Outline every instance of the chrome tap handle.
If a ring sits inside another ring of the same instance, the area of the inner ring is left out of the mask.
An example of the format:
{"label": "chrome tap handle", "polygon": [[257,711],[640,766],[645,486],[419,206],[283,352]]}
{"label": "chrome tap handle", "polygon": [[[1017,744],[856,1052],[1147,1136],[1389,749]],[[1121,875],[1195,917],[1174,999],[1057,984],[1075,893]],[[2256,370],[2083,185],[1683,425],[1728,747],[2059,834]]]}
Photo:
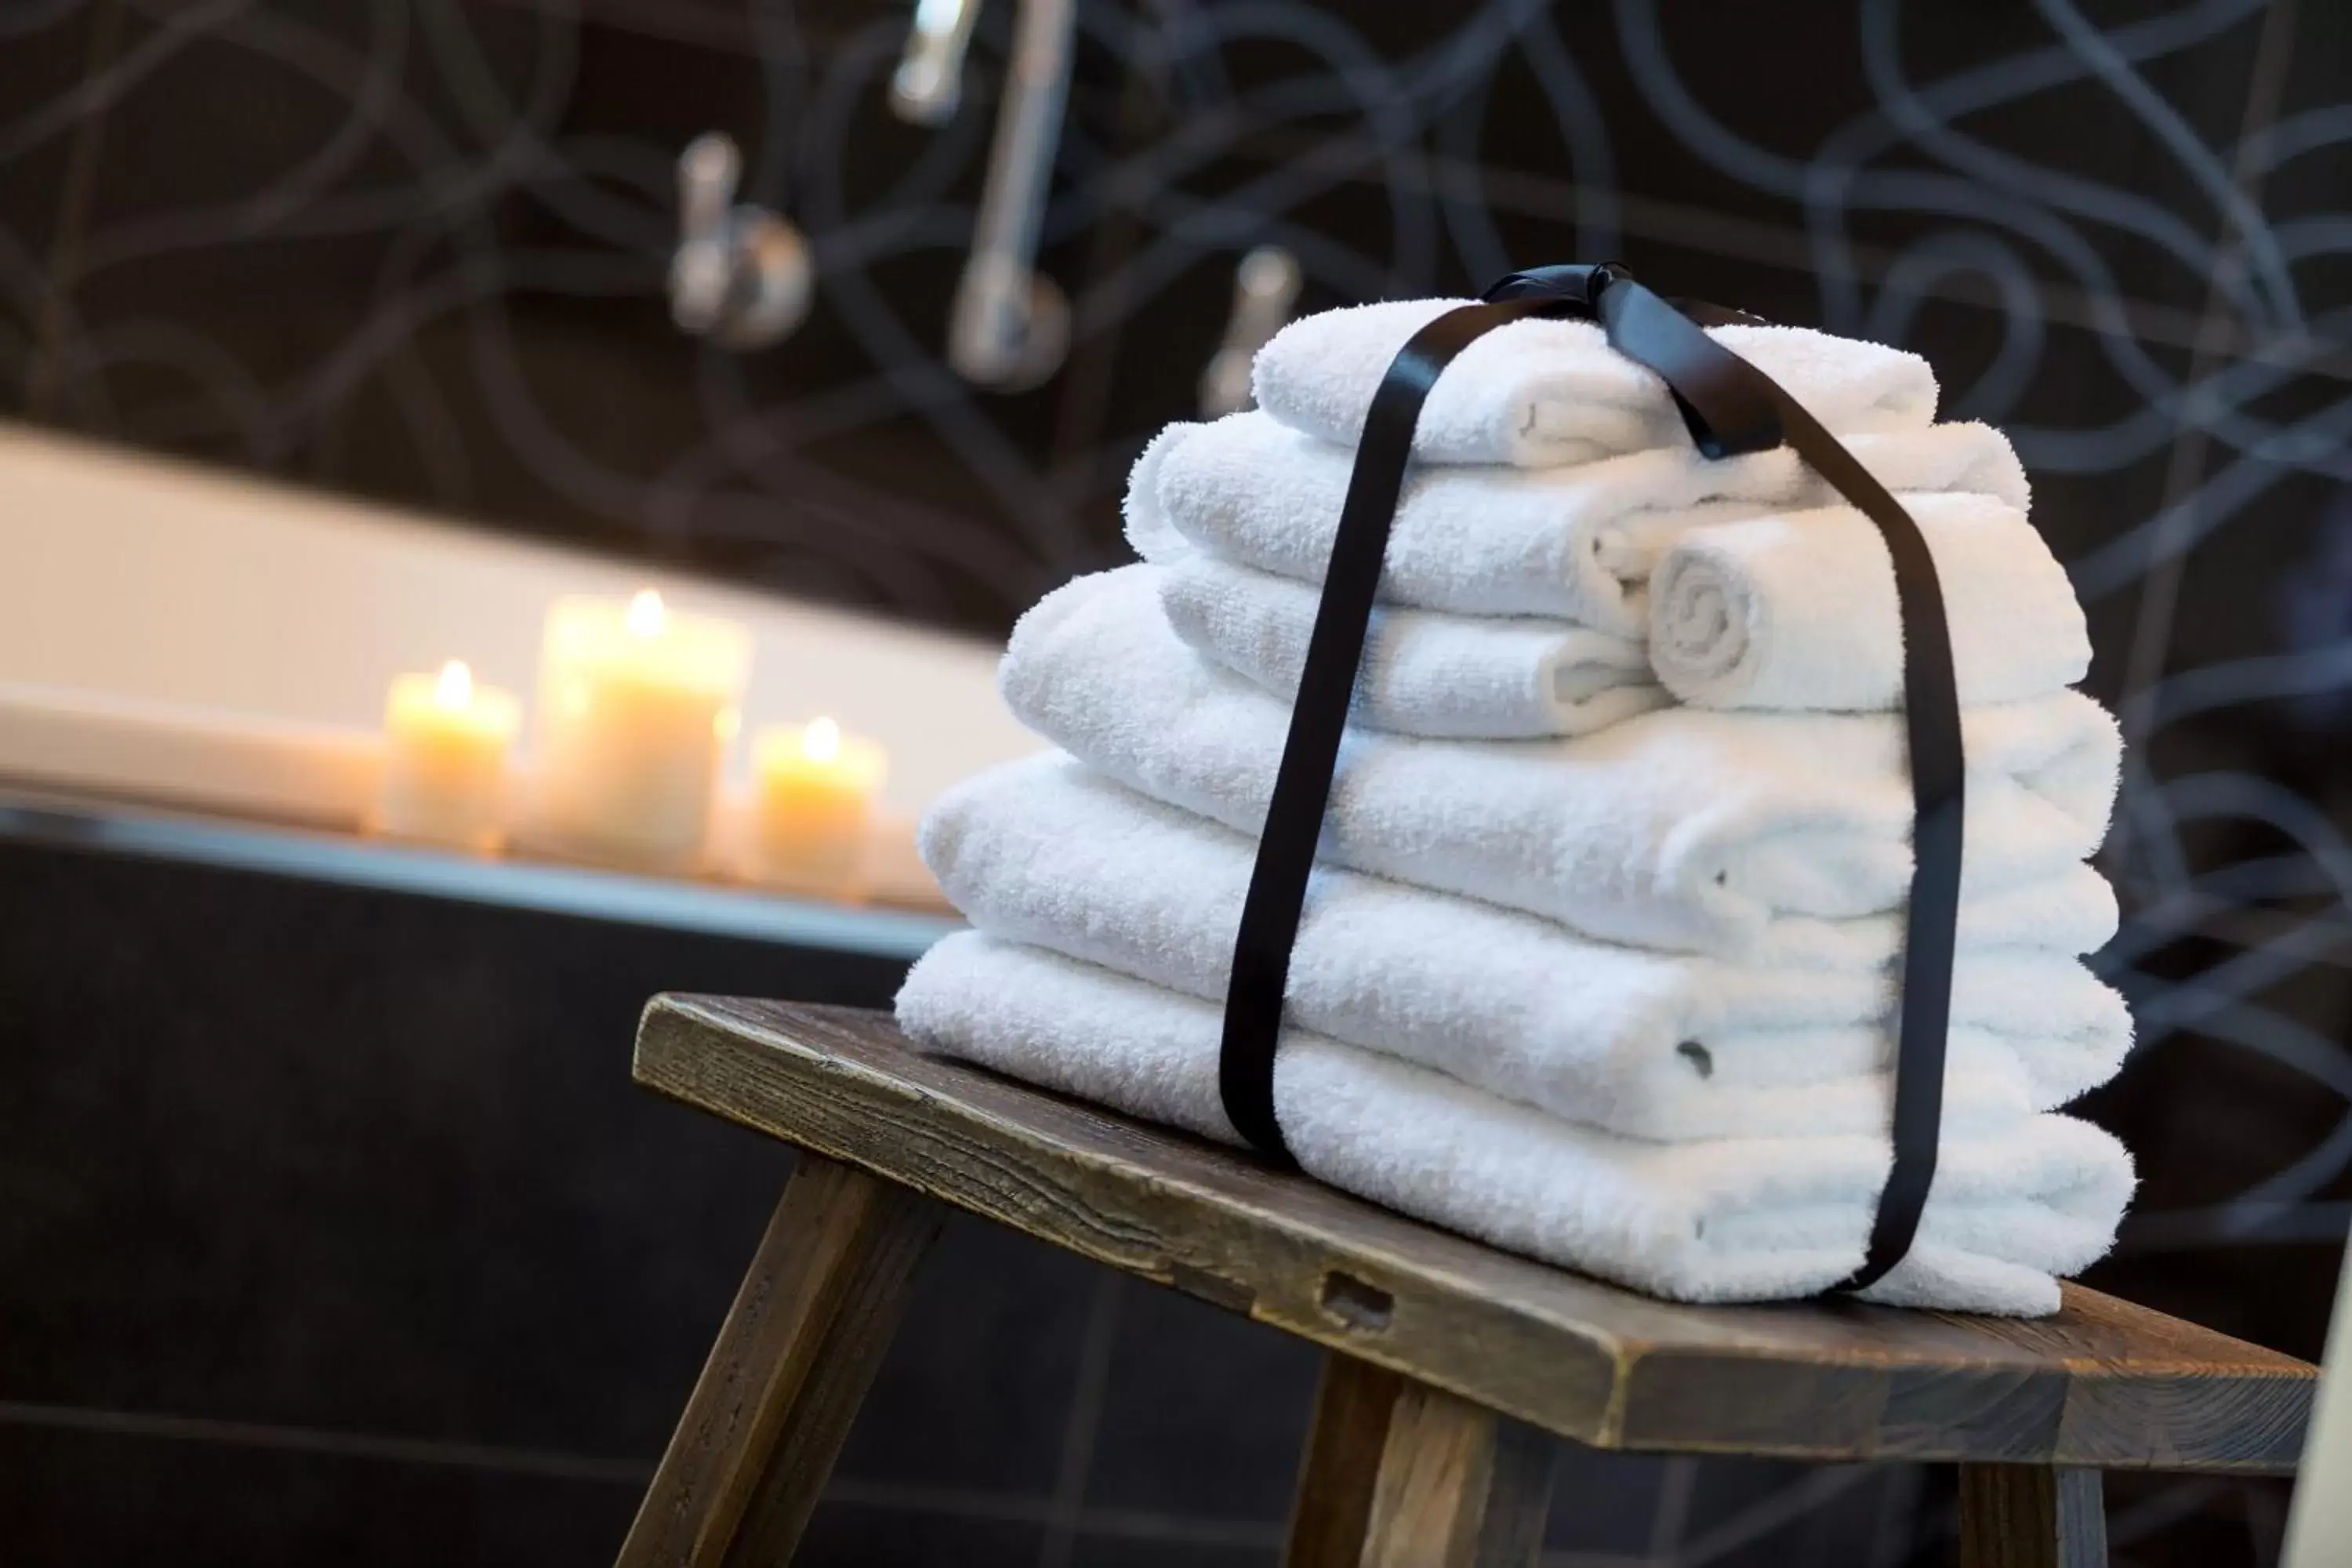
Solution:
{"label": "chrome tap handle", "polygon": [[1074,40],[1076,0],[1020,0],[1007,78],[969,260],[951,307],[947,357],[957,372],[975,383],[1008,391],[1036,385],[1054,375],[1067,352],[1068,306],[1057,288],[1034,271],[1035,256],[1060,132]]}
{"label": "chrome tap handle", "polygon": [[732,269],[727,223],[740,175],[740,159],[734,142],[722,133],[709,132],[697,138],[681,153],[677,164],[680,242],[673,261],[670,288],[673,319],[682,331],[705,336],[716,328],[726,307]]}
{"label": "chrome tap handle", "polygon": [[670,268],[669,290],[673,320],[680,330],[740,351],[763,346],[787,335],[805,317],[813,297],[813,268],[799,231],[775,214],[755,206],[733,205],[741,168],[740,154],[730,138],[715,131],[696,138],[680,155],[677,169],[681,237]]}
{"label": "chrome tap handle", "polygon": [[1234,303],[1222,344],[1204,369],[1199,388],[1202,416],[1213,418],[1247,407],[1251,400],[1251,369],[1255,353],[1288,321],[1301,289],[1301,272],[1295,256],[1278,246],[1260,246],[1244,254],[1236,268]]}
{"label": "chrome tap handle", "polygon": [[696,138],[679,155],[677,169],[681,234],[688,242],[718,238],[730,209],[740,175],[740,155],[732,139],[721,132],[710,132]]}
{"label": "chrome tap handle", "polygon": [[893,75],[889,96],[891,109],[902,121],[938,127],[951,119],[960,105],[961,77],[982,0],[918,0],[904,56]]}

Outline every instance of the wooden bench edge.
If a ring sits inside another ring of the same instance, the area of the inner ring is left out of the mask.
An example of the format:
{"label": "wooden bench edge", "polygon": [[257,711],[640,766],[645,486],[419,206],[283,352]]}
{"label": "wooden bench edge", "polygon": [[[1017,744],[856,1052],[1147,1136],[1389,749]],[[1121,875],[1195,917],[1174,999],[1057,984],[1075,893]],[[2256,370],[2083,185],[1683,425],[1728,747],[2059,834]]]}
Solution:
{"label": "wooden bench edge", "polygon": [[[2109,1468],[2267,1474],[2293,1473],[2295,1460],[2278,1450],[2246,1458],[2155,1445],[2139,1449],[2081,1449],[2063,1440],[2011,1455],[1969,1446],[1886,1442],[1717,1440],[1696,1433],[1644,1442],[1640,1414],[1628,1425],[1628,1405],[1643,1375],[1676,1363],[1766,1363],[1781,1358],[1732,1343],[1701,1352],[1498,1304],[1495,1313],[1583,1349],[1593,1381],[1589,1392],[1563,1402],[1521,1380],[1453,1377],[1309,1309],[1225,1289],[1223,1276],[1181,1267],[1156,1268],[1058,1236],[1051,1240],[1096,1261],[1266,1321],[1332,1350],[1422,1379],[1590,1447],[1652,1452],[1733,1452],[1835,1461],[1877,1458],[2074,1463]],[[714,1006],[714,999],[664,993],[649,1000],[641,1015],[631,1064],[634,1081],[656,1092],[1034,1235],[1019,1219],[974,1208],[963,1194],[877,1162],[844,1138],[808,1138],[750,1120],[706,1091],[692,1068],[717,1051],[752,1064],[763,1049],[785,1053],[862,1094],[911,1105],[927,1097],[916,1087]],[[1044,1152],[1074,1176],[1170,1183],[1159,1173],[1139,1173],[1108,1153],[1057,1145]],[[2316,1368],[2257,1346],[2245,1347],[2276,1363],[2227,1374],[2230,1382],[2297,1384],[2305,1426]],[[2053,1364],[2051,1375],[2066,1379],[2068,1398],[2147,1380],[2147,1369],[2115,1372],[2090,1362]],[[1898,1373],[1902,1363],[1861,1349],[1823,1365],[1861,1376]],[[1029,1141],[1028,1131],[965,1101],[958,1114],[1000,1128],[1010,1138]],[[1297,1244],[1337,1248],[1350,1245],[1309,1226],[1285,1226]],[[1402,1271],[1427,1277],[1401,1259],[1390,1259]]]}

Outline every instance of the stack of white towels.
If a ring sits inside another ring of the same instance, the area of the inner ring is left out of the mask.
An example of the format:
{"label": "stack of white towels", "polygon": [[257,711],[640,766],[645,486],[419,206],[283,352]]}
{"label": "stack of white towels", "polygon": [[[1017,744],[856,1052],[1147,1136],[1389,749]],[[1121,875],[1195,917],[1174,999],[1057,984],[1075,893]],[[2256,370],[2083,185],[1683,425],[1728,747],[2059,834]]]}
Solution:
{"label": "stack of white towels", "polygon": [[[1786,449],[1711,462],[1696,453],[1664,388],[1585,323],[1529,319],[1478,339],[1436,383],[1423,413],[1293,962],[1274,1092],[1284,1135],[1305,1170],[1348,1191],[1499,1246],[1682,1300],[1794,1299],[1831,1288],[1858,1267],[1890,1161],[1889,1089],[1913,809],[1901,717],[1901,637],[1891,567],[1876,531]],[[1454,300],[1416,300],[1340,310],[1293,322],[1258,357],[1255,411],[1164,431],[1133,471],[1127,518],[1141,563],[1070,583],[1034,607],[1014,631],[1000,679],[1013,710],[1059,750],[968,781],[924,823],[924,858],[971,924],[919,963],[898,1001],[903,1026],[931,1048],[1229,1142],[1217,1084],[1222,1003],[1242,905],[1364,412],[1395,350]],[[2118,731],[2074,683],[2090,658],[2083,616],[2064,574],[2026,517],[2027,481],[2006,438],[1981,424],[1936,423],[1933,374],[1916,355],[1804,330],[1733,325],[1714,334],[1789,389],[1905,502],[1932,547],[1949,614],[1969,770],[1965,864],[1941,1159],[1916,1245],[1869,1300],[2022,1315],[2056,1310],[2057,1282],[2106,1250],[2135,1182],[2128,1153],[2105,1132],[2053,1110],[2114,1074],[2130,1041],[2126,1008],[2080,961],[2114,932],[2114,898],[2086,860],[2103,837],[2119,767]]]}

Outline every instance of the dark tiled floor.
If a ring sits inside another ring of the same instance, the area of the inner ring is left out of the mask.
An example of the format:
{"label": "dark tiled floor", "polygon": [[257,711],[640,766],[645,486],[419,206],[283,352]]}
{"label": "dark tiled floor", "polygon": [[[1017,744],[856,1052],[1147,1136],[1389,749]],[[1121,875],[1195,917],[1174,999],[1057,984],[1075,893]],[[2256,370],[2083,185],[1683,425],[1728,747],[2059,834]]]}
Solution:
{"label": "dark tiled floor", "polygon": [[[1553,1502],[1546,1537],[1548,1549],[1642,1556],[1649,1551],[1655,1536],[1655,1521],[1662,1508],[1678,1505],[1666,1500],[1671,1462],[1645,1456],[1606,1453],[1563,1443],[1557,1446],[1553,1480]],[[1676,1484],[1685,1495],[1690,1487],[1686,1477]]]}
{"label": "dark tiled floor", "polygon": [[1758,1460],[1710,1458],[1696,1467],[1686,1521],[1677,1542],[1684,1561],[1703,1562],[1714,1568],[1778,1568],[1790,1563],[1876,1563],[1881,1505],[1905,1471],[1899,1467],[1813,1467]]}
{"label": "dark tiled floor", "polygon": [[1274,1521],[1286,1516],[1319,1366],[1318,1352],[1302,1342],[1171,1290],[1129,1285],[1122,1288],[1087,1496],[1089,1506]]}
{"label": "dark tiled floor", "polygon": [[960,1568],[1030,1568],[1036,1563],[1043,1527],[1035,1523],[972,1518],[906,1510],[828,1504],[819,1508],[794,1563],[794,1568],[930,1568],[951,1563]]}
{"label": "dark tiled floor", "polygon": [[838,1474],[848,1479],[1001,1492],[1041,1499],[1051,1495],[1057,1474],[1094,1268],[1081,1260],[987,1223],[961,1217],[950,1222],[919,1277],[915,1297],[843,1453]]}
{"label": "dark tiled floor", "polygon": [[172,1563],[177,1568],[247,1568],[262,1563],[509,1568],[599,1563],[610,1560],[635,1510],[635,1491],[627,1486],[499,1473],[456,1466],[412,1465],[206,1443],[61,1432],[0,1425],[0,1537],[9,1568],[85,1568],[91,1564]]}
{"label": "dark tiled floor", "polygon": [[1127,1536],[1093,1535],[1081,1538],[1067,1568],[1276,1568],[1280,1548],[1272,1544],[1251,1546],[1179,1541],[1153,1541]]}
{"label": "dark tiled floor", "polygon": [[[383,1513],[383,1561],[599,1563],[606,1558],[692,1381],[791,1162],[779,1145],[638,1091],[628,1080],[628,1043],[644,997],[665,985],[884,1002],[903,965],[875,958],[778,948],[47,847],[0,843],[0,1403],[272,1428],[248,1439],[198,1441],[0,1422],[8,1454],[5,1543],[89,1541],[77,1563],[159,1561],[119,1504],[154,1479],[156,1538],[179,1543],[170,1560],[285,1564],[367,1560]],[[968,1291],[935,1274],[936,1299],[975,1301],[985,1328],[908,1339],[916,1380],[980,1424],[1004,1420],[984,1386],[959,1392],[1019,1356],[1006,1326],[1044,1312],[1043,1252],[961,1237],[945,1258],[982,1277]],[[542,1452],[559,1474],[387,1461],[383,1446],[451,1444]],[[892,1470],[892,1426],[911,1436],[909,1468],[924,1477],[939,1424],[890,1415],[859,1450],[876,1471]],[[1012,1466],[1013,1444],[989,1484],[1051,1475],[1053,1453]],[[276,1495],[283,1518],[256,1519],[254,1500]],[[331,1543],[336,1517],[350,1521],[351,1551]]]}
{"label": "dark tiled floor", "polygon": [[[0,1184],[22,1197],[0,1215],[0,1534],[34,1563],[133,1563],[172,1540],[176,1561],[296,1564],[352,1561],[597,1564],[610,1556],[790,1164],[783,1150],[629,1086],[625,1043],[645,994],[667,986],[882,1002],[900,966],[70,850],[0,844],[0,1057],[25,1092],[0,1097]],[[1205,1564],[1262,1558],[1285,1512],[1317,1363],[1307,1346],[1169,1291],[1131,1284],[991,1225],[957,1218],[944,1233],[855,1430],[809,1551],[813,1563],[1072,1563],[1134,1552]],[[119,1501],[152,1485],[158,1499],[142,1523]],[[341,1553],[333,1520],[368,1538]]]}
{"label": "dark tiled floor", "polygon": [[628,1044],[642,1000],[665,984],[880,1001],[898,965],[98,856],[0,846],[0,1047],[18,1091],[0,1097],[0,1185],[23,1197],[0,1216],[0,1397],[613,1455],[656,1452],[789,1166],[778,1146],[640,1092],[628,1082]]}

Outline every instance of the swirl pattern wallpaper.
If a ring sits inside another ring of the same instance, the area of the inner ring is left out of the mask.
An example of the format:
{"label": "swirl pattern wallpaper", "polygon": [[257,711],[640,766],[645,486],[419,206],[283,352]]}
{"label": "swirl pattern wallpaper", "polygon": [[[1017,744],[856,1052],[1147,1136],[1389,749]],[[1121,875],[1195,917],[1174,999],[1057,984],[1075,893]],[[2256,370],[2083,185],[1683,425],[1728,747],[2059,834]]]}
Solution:
{"label": "swirl pattern wallpaper", "polygon": [[[1067,330],[1009,389],[961,374],[949,348],[1015,50],[1013,0],[983,0],[951,109],[916,121],[892,108],[912,0],[14,0],[0,5],[0,409],[16,419],[994,639],[1045,590],[1128,558],[1118,508],[1129,464],[1160,425],[1202,414],[1246,254],[1276,247],[1297,268],[1293,313],[1379,297],[1476,290],[1506,271],[1551,261],[1619,259],[1659,290],[1909,346],[1934,363],[1948,415],[1999,424],[2033,476],[2035,511],[2092,617],[2092,691],[2122,717],[2127,773],[2103,862],[2125,923],[2095,965],[2131,997],[2138,1029],[2131,1065],[2084,1108],[2136,1150],[2143,1190],[2096,1286],[2300,1356],[2319,1355],[2352,1206],[2352,7],[2313,0],[1858,0],[1828,7],[1690,0],[1344,5],[1333,0],[1076,0],[1064,113],[1041,158],[1030,260]],[[1781,1562],[1939,1563],[1949,1549],[1950,1480],[1930,1472],[1575,1457],[1559,1493],[1607,1487],[1622,1518],[1556,1521],[1549,1562],[1593,1568]],[[740,147],[740,202],[774,213],[803,245],[813,289],[804,321],[757,347],[682,331],[672,300],[681,151],[711,131]],[[2116,1562],[2210,1565],[2275,1561],[2289,1493],[2273,1481],[2115,1478],[2108,1491]],[[1118,1562],[1272,1562],[1270,1528],[1205,1495]],[[1167,1310],[1127,1289],[1128,1321]]]}

